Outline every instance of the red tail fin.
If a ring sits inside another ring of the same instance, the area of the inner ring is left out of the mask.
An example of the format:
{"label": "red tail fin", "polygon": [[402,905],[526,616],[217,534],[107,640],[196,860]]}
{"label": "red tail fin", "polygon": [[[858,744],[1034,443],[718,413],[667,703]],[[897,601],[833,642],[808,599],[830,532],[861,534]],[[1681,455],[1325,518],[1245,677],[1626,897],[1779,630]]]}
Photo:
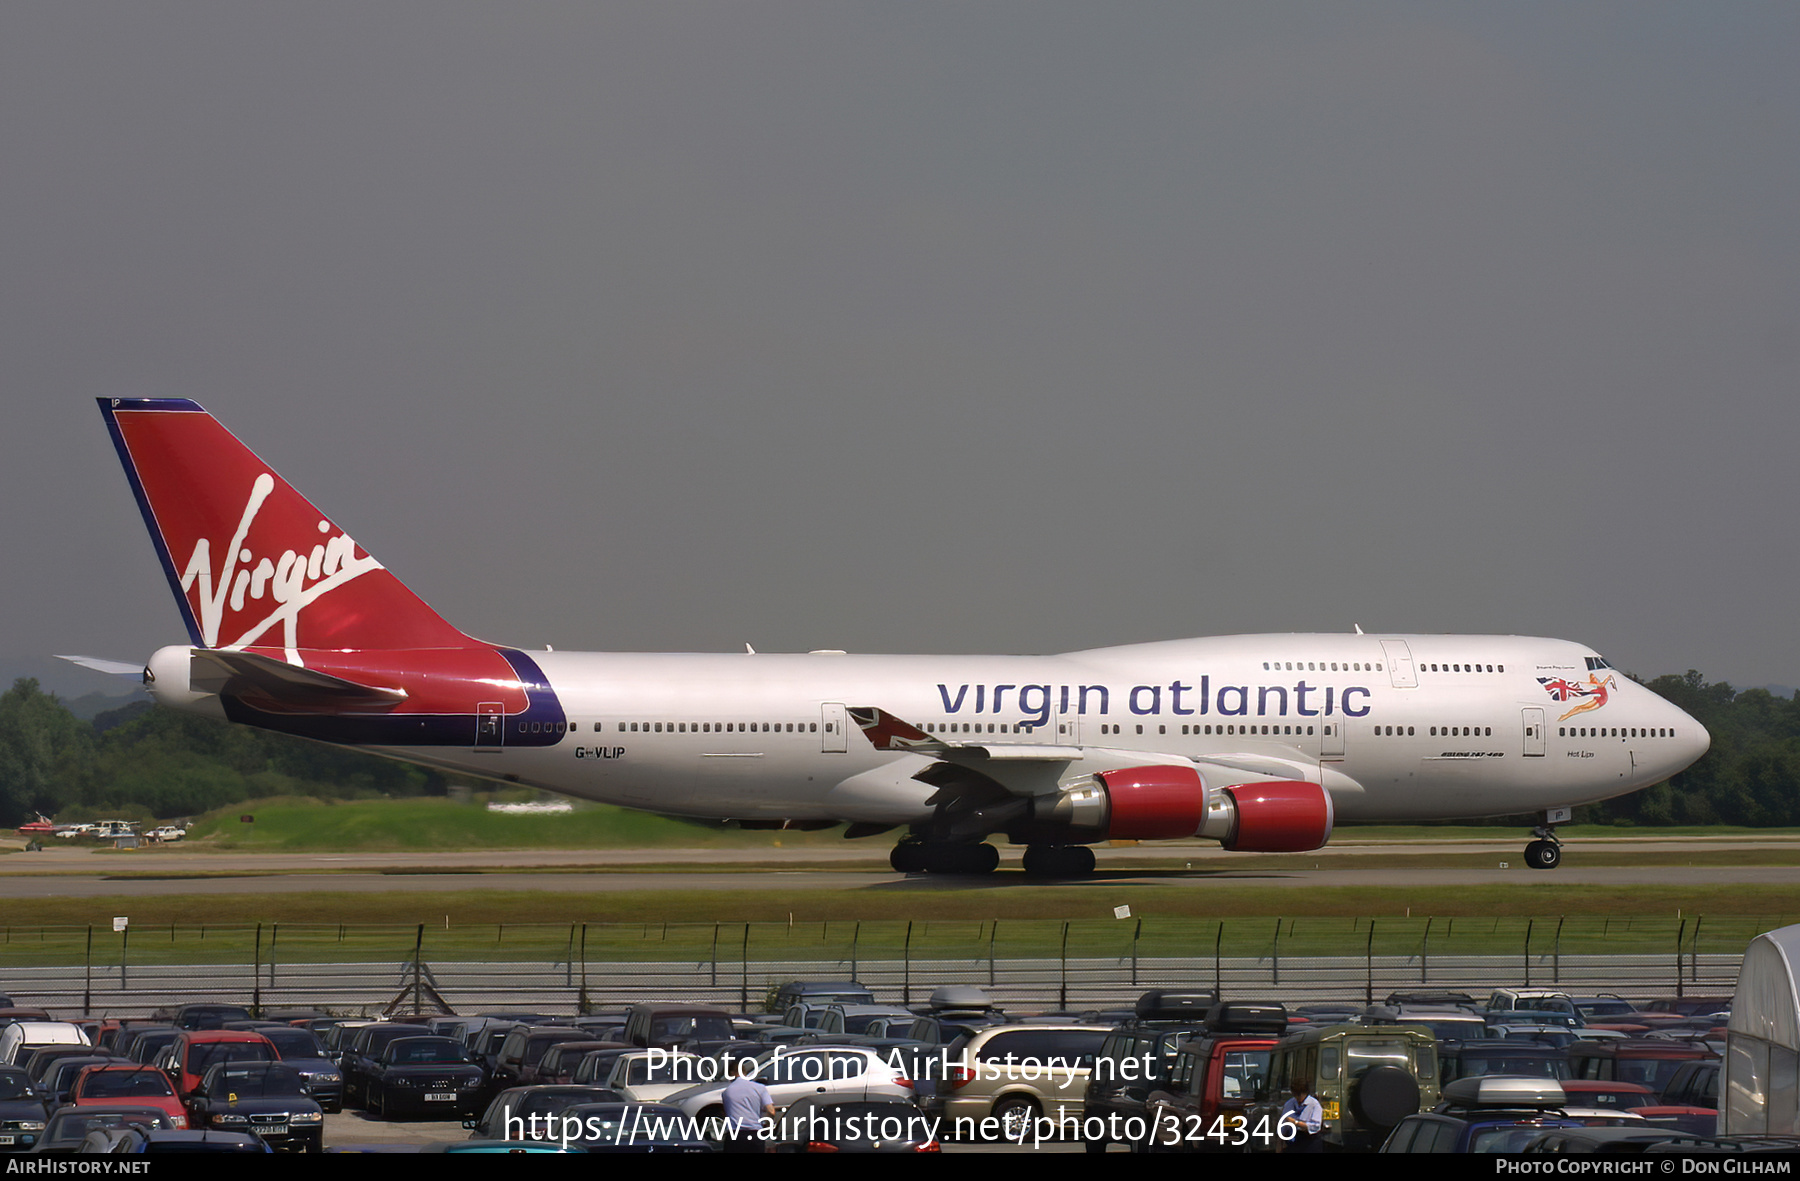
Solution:
{"label": "red tail fin", "polygon": [[211,648],[344,649],[465,647],[473,642],[432,610],[205,411],[186,400],[101,399],[100,406],[196,646]]}

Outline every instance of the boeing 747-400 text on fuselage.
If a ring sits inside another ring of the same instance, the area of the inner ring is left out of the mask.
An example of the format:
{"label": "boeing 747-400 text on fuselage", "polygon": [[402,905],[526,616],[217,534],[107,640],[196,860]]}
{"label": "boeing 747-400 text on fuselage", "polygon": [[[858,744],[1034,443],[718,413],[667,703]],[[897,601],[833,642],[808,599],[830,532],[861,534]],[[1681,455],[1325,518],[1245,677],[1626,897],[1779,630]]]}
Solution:
{"label": "boeing 747-400 text on fuselage", "polygon": [[1578,643],[1516,636],[1313,634],[1246,635],[1139,644],[1046,656],[905,656],[529,652],[476,640],[453,628],[194,402],[105,398],[100,406],[183,615],[190,642],[157,651],[142,676],[160,704],[466,774],[654,812],[762,827],[847,827],[847,837],[903,830],[891,859],[896,870],[983,873],[999,863],[991,834],[1026,846],[1025,869],[1059,877],[1092,871],[1094,842],[1205,837],[1244,852],[1318,849],[1341,820],[1415,821],[1539,813],[1526,862],[1547,869],[1561,860],[1553,829],[1574,806],[1647,787],[1689,766],[1710,743],[1700,724]]}

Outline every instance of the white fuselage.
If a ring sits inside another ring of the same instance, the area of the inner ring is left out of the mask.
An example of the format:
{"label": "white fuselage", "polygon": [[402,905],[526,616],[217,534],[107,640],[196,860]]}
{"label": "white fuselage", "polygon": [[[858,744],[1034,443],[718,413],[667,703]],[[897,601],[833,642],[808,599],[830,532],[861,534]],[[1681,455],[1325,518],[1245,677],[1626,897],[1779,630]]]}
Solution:
{"label": "white fuselage", "polygon": [[1688,766],[1708,748],[1707,732],[1676,706],[1610,669],[1585,645],[1529,637],[1275,634],[1150,643],[1048,656],[914,656],[532,653],[566,711],[568,729],[547,746],[500,744],[488,749],[380,747],[394,757],[658,813],[724,819],[917,822],[931,816],[934,788],[912,778],[934,760],[922,754],[878,751],[846,716],[847,707],[878,706],[952,745],[981,747],[1018,794],[1050,793],[1101,768],[1170,762],[1198,765],[1207,780],[1300,779],[1325,785],[1340,820],[1429,820],[1529,813],[1604,799],[1651,785]]}

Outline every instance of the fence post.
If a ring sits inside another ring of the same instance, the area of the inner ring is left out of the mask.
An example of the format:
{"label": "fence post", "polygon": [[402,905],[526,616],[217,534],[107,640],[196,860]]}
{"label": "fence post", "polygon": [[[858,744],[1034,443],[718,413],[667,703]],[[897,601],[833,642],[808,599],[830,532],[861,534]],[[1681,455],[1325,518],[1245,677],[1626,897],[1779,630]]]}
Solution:
{"label": "fence post", "polygon": [[1531,967],[1530,958],[1531,939],[1534,921],[1529,918],[1525,935],[1523,959],[1524,963],[1524,982],[1523,987],[1530,987],[1530,973]]}
{"label": "fence post", "polygon": [[575,923],[571,922],[565,949],[565,988],[570,988],[574,986],[573,962],[575,953],[576,929]]}
{"label": "fence post", "polygon": [[996,948],[998,919],[990,921],[989,928],[988,954],[989,966],[989,987],[996,987]]}
{"label": "fence post", "polygon": [[745,921],[741,949],[741,975],[740,998],[740,1011],[748,1012],[748,946],[750,939],[751,922]]}
{"label": "fence post", "polygon": [[1423,986],[1429,983],[1428,961],[1429,957],[1429,939],[1433,921],[1433,917],[1428,917],[1426,926],[1421,945],[1420,966],[1420,982]]}
{"label": "fence post", "polygon": [[717,985],[718,955],[718,947],[720,928],[720,924],[715,921],[710,953],[709,976],[709,986],[716,989]]}
{"label": "fence post", "polygon": [[853,932],[851,950],[851,977],[853,981],[859,979],[858,969],[860,928],[860,920],[857,920],[853,927]]}
{"label": "fence post", "polygon": [[422,1014],[422,946],[424,923],[420,922],[417,926],[415,937],[415,946],[413,958],[413,968],[414,1016]]}
{"label": "fence post", "polygon": [[1689,979],[1697,985],[1700,983],[1697,960],[1699,943],[1704,919],[1704,915],[1698,915],[1695,920],[1695,933],[1689,944]]}
{"label": "fence post", "polygon": [[1223,920],[1218,920],[1215,938],[1215,984],[1214,993],[1222,1000],[1223,998],[1222,981],[1222,948]]}
{"label": "fence post", "polygon": [[1685,937],[1686,918],[1682,917],[1677,935],[1675,965],[1676,969],[1675,984],[1676,996],[1678,1000],[1684,996],[1683,989],[1682,950]]}
{"label": "fence post", "polygon": [[902,1006],[910,1005],[910,943],[913,926],[913,922],[909,920],[906,927],[903,943],[903,987]]}
{"label": "fence post", "polygon": [[90,923],[87,928],[86,949],[84,957],[84,997],[83,1014],[87,1015],[92,1013],[91,986],[93,927]]}
{"label": "fence post", "polygon": [[261,964],[262,923],[258,922],[256,928],[253,958],[253,981],[252,1014],[260,1016],[260,1004],[261,982],[260,972]]}
{"label": "fence post", "polygon": [[1131,944],[1131,984],[1134,989],[1139,985],[1138,974],[1138,963],[1139,943],[1141,936],[1142,918],[1135,920]]}
{"label": "fence post", "polygon": [[1067,948],[1070,923],[1065,919],[1062,926],[1062,932],[1060,952],[1060,964],[1059,1009],[1067,1009],[1068,1005]]}
{"label": "fence post", "polygon": [[1560,984],[1560,938],[1566,916],[1559,916],[1558,922],[1553,940],[1553,984]]}
{"label": "fence post", "polygon": [[1275,925],[1274,938],[1271,957],[1272,987],[1279,987],[1279,944],[1281,929],[1281,921],[1278,917]]}
{"label": "fence post", "polygon": [[1376,921],[1371,917],[1368,930],[1365,953],[1366,976],[1365,993],[1365,1004],[1373,1006],[1373,956],[1372,952]]}
{"label": "fence post", "polygon": [[581,925],[580,940],[581,982],[578,1000],[578,1013],[585,1014],[589,1012],[589,1003],[586,969],[587,969],[586,949],[585,949],[588,924],[584,921]]}

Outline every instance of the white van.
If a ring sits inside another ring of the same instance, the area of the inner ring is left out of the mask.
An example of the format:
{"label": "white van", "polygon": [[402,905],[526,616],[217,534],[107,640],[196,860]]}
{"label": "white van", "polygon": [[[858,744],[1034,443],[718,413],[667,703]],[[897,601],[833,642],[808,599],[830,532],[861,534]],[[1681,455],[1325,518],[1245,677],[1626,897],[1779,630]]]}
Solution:
{"label": "white van", "polygon": [[90,1045],[90,1040],[85,1032],[77,1025],[65,1022],[24,1021],[10,1023],[0,1030],[0,1066],[22,1065],[21,1047],[65,1044]]}

